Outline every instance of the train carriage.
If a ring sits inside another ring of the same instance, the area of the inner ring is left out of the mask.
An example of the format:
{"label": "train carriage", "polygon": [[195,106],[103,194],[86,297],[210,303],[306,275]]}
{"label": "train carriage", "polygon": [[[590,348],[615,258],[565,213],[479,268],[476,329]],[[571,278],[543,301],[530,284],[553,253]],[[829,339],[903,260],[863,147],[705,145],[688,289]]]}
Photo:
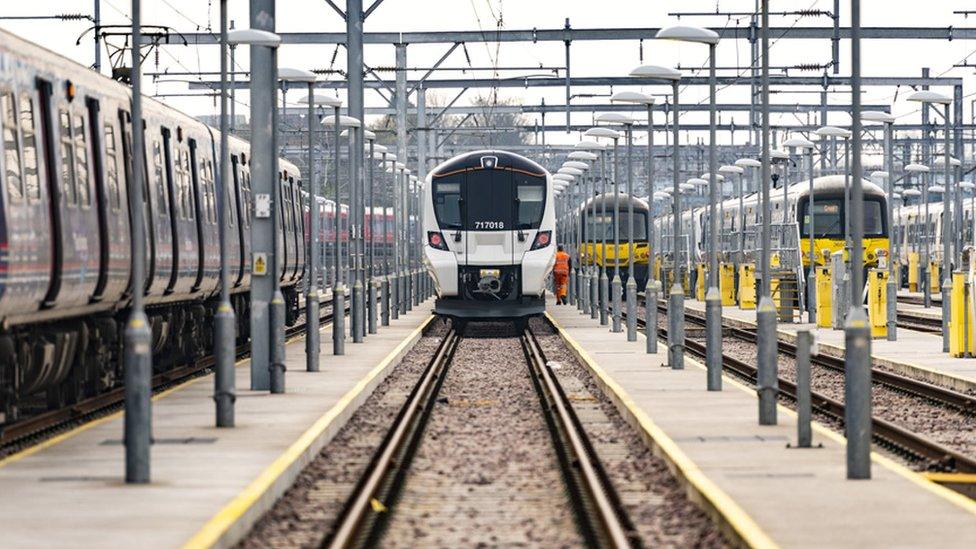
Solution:
{"label": "train carriage", "polygon": [[[646,201],[621,193],[617,199],[611,193],[591,198],[581,205],[577,217],[580,227],[580,243],[579,256],[583,265],[593,265],[605,267],[612,272],[614,267],[619,267],[621,279],[626,282],[629,273],[629,262],[634,261],[635,282],[640,289],[646,285],[648,274],[648,221],[649,209]],[[633,250],[628,245],[628,236],[631,225],[630,218],[631,206],[633,210]],[[613,246],[614,223],[619,223],[619,245]]]}

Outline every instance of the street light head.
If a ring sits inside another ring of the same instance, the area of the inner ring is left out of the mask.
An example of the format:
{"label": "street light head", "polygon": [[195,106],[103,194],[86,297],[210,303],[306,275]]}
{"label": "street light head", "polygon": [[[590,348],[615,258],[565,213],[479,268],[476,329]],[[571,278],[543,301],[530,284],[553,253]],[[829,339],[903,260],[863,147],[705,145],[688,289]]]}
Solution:
{"label": "street light head", "polygon": [[582,170],[570,167],[565,167],[565,166],[556,171],[557,174],[564,174],[571,175],[575,177],[581,176],[584,172]]}
{"label": "street light head", "polygon": [[690,192],[692,191],[696,188],[695,184],[689,183],[682,183],[680,184],[679,185],[679,190],[683,192]]}
{"label": "street light head", "polygon": [[312,104],[316,106],[333,107],[333,108],[342,106],[342,101],[338,98],[331,95],[320,93],[315,93],[310,96],[306,96],[299,99],[299,103],[307,104],[311,97]]}
{"label": "street light head", "polygon": [[395,168],[402,171],[406,169],[406,165],[401,162],[397,161],[396,163],[395,161]]}
{"label": "street light head", "polygon": [[575,180],[575,177],[569,174],[565,173],[557,173],[552,176],[553,180],[571,182]]}
{"label": "street light head", "polygon": [[896,192],[892,194],[892,199],[895,200],[901,200],[902,198],[901,194]]}
{"label": "street light head", "polygon": [[278,67],[278,80],[286,82],[311,83],[316,81],[318,77],[316,74],[310,71],[302,69],[287,67]]}
{"label": "street light head", "polygon": [[[585,140],[576,144],[574,148],[585,151],[588,150],[605,150],[606,146],[593,140]],[[594,159],[597,157],[594,153]]]}
{"label": "street light head", "polygon": [[363,132],[363,136],[366,141],[374,141],[376,138],[376,134],[369,130],[365,130],[364,128]]}
{"label": "street light head", "polygon": [[833,126],[823,126],[814,131],[819,137],[836,137],[847,138],[851,137],[851,132],[847,130]]}
{"label": "street light head", "polygon": [[957,182],[957,187],[961,189],[970,190],[976,188],[976,184],[973,183],[968,181]]}
{"label": "street light head", "polygon": [[[725,180],[725,177],[719,173],[715,174],[716,181],[717,181],[721,182]],[[701,179],[705,180],[706,181],[710,181],[711,174],[709,173],[704,173],[706,174],[702,174]]]}
{"label": "street light head", "polygon": [[608,112],[606,113],[602,113],[596,116],[595,121],[604,123],[619,124],[630,125],[634,124],[634,120],[630,117],[620,113]]}
{"label": "street light head", "polygon": [[927,166],[915,163],[912,163],[905,166],[904,169],[906,172],[915,173],[926,173],[930,171],[930,168]]}
{"label": "street light head", "polygon": [[588,137],[602,137],[614,139],[619,139],[621,136],[620,132],[603,127],[596,127],[588,129],[583,134]]}
{"label": "street light head", "polygon": [[563,163],[562,167],[566,167],[573,168],[584,171],[590,168],[589,164],[579,161],[575,161],[571,160]]}
{"label": "street light head", "polygon": [[790,158],[790,156],[788,152],[778,149],[770,149],[770,155],[771,159],[776,160],[786,160]]}
{"label": "street light head", "polygon": [[655,101],[654,97],[639,92],[629,91],[622,91],[613,94],[609,100],[613,103],[627,103],[649,105],[653,105]]}
{"label": "street light head", "polygon": [[678,25],[661,29],[655,35],[655,39],[666,39],[687,42],[700,43],[714,45],[719,42],[719,35],[715,32],[709,29],[699,27]]}
{"label": "street light head", "polygon": [[804,149],[811,149],[815,147],[814,143],[807,139],[802,137],[793,137],[783,142],[782,145],[785,147],[792,147]]}
{"label": "street light head", "polygon": [[951,166],[961,166],[961,162],[959,159],[950,156],[949,160]]}
{"label": "street light head", "polygon": [[744,168],[748,167],[757,168],[761,167],[762,165],[760,161],[752,158],[742,158],[735,161],[734,164],[737,166]]}
{"label": "street light head", "polygon": [[689,178],[686,183],[693,188],[696,186],[707,186],[709,182],[705,179],[701,178]]}
{"label": "street light head", "polygon": [[669,200],[671,199],[671,195],[669,193],[661,191],[656,191],[653,195],[653,199],[656,200]]}
{"label": "street light head", "polygon": [[924,103],[930,103],[946,105],[951,103],[952,99],[947,96],[931,90],[919,90],[909,95],[906,99],[909,101]]}
{"label": "street light head", "polygon": [[740,174],[744,173],[744,169],[742,167],[735,165],[722,165],[718,171],[722,173],[733,174]]}
{"label": "street light head", "polygon": [[665,80],[671,82],[681,80],[681,74],[678,70],[666,67],[654,65],[643,65],[634,69],[630,72],[630,76]]}
{"label": "street light head", "polygon": [[[339,127],[344,128],[356,128],[361,127],[362,124],[360,120],[354,117],[340,114],[338,122]],[[330,126],[336,126],[336,118],[333,114],[322,118],[321,121],[323,125]]]}
{"label": "street light head", "polygon": [[916,189],[905,189],[902,194],[905,197],[917,197],[921,196],[922,192]]}
{"label": "street light head", "polygon": [[570,153],[567,158],[571,160],[584,161],[594,161],[599,157],[595,154],[587,151],[582,150],[578,150]]}
{"label": "street light head", "polygon": [[382,145],[378,144],[374,144],[373,147],[374,157],[378,154],[382,157],[383,154],[388,152],[388,148]]}
{"label": "street light head", "polygon": [[861,113],[861,118],[863,121],[872,122],[893,123],[897,119],[892,114],[879,111],[865,111]]}
{"label": "street light head", "polygon": [[256,29],[251,29],[236,29],[228,31],[227,36],[228,44],[233,46],[244,45],[275,47],[279,46],[281,42],[280,36],[272,32]]}
{"label": "street light head", "polygon": [[943,193],[945,192],[945,188],[941,185],[933,185],[928,187],[928,191],[931,193]]}
{"label": "street light head", "polygon": [[875,178],[884,180],[888,179],[890,174],[886,171],[873,171],[870,175],[871,178]]}

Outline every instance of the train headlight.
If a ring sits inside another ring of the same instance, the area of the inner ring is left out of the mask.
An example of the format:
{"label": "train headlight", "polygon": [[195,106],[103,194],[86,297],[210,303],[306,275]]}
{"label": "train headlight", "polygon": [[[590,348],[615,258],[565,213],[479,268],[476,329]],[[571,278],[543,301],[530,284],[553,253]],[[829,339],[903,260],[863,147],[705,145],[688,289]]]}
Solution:
{"label": "train headlight", "polygon": [[541,249],[546,247],[550,244],[551,240],[551,231],[539,231],[536,236],[530,249],[530,251]]}
{"label": "train headlight", "polygon": [[427,233],[428,239],[428,243],[432,248],[444,251],[449,251],[448,246],[445,239],[442,234],[438,231],[430,231]]}

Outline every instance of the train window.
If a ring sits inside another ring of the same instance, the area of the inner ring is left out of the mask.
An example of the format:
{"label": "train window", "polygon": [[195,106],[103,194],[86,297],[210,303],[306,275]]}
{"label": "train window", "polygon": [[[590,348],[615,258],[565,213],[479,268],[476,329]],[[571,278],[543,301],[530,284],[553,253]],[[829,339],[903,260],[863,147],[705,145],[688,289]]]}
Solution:
{"label": "train window", "polygon": [[84,115],[74,115],[74,140],[75,154],[77,198],[77,203],[83,207],[90,206],[89,170],[88,169],[89,164],[87,152],[87,135]]}
{"label": "train window", "polygon": [[435,216],[439,226],[444,229],[461,229],[461,187],[463,175],[456,175],[437,179],[433,184],[433,196]]}
{"label": "train window", "polygon": [[61,108],[59,112],[60,140],[60,149],[62,177],[61,184],[64,200],[69,205],[73,205],[77,203],[77,199],[74,182],[74,173],[75,167],[72,157],[72,152],[73,144],[71,136],[71,120],[67,109]]}
{"label": "train window", "polygon": [[17,120],[15,112],[16,107],[13,94],[9,92],[3,92],[0,96],[0,108],[2,108],[3,140],[5,168],[5,178],[7,183],[8,197],[11,202],[20,202],[23,198],[23,189],[22,184],[20,155],[17,137]]}
{"label": "train window", "polygon": [[541,223],[545,202],[545,193],[546,183],[544,178],[529,175],[516,172],[513,175],[515,180],[518,209],[517,216],[518,228],[525,229],[537,229]]}
{"label": "train window", "polygon": [[120,199],[119,178],[117,160],[117,149],[115,129],[111,124],[106,124],[104,131],[104,141],[106,161],[106,181],[110,208],[114,211],[118,211],[120,204]]}
{"label": "train window", "polygon": [[243,171],[243,177],[242,179],[243,183],[242,190],[244,194],[246,208],[244,209],[245,215],[245,227],[251,227],[252,211],[253,206],[252,202],[251,183],[249,171]]}
{"label": "train window", "polygon": [[20,118],[23,148],[24,191],[28,199],[35,200],[40,198],[40,185],[37,155],[37,144],[33,102],[28,92],[23,92],[20,98]]}
{"label": "train window", "polygon": [[[826,237],[830,236],[839,237],[843,236],[844,225],[842,213],[842,199],[826,199],[818,198],[814,203],[814,237]],[[801,228],[801,236],[809,236],[810,216],[808,212],[809,208],[809,201],[805,201],[802,206],[803,216],[803,224]]]}
{"label": "train window", "polygon": [[169,217],[168,195],[164,178],[163,169],[163,156],[161,144],[158,139],[153,139],[153,165],[154,181],[158,196],[157,201],[158,205],[157,212],[161,217],[165,218]]}
{"label": "train window", "polygon": [[876,237],[885,235],[885,226],[883,210],[881,201],[875,198],[864,198],[864,237]]}
{"label": "train window", "polygon": [[191,168],[190,167],[190,157],[189,152],[185,147],[182,151],[183,179],[184,191],[184,200],[186,216],[186,219],[191,220],[196,218],[194,200],[190,179]]}

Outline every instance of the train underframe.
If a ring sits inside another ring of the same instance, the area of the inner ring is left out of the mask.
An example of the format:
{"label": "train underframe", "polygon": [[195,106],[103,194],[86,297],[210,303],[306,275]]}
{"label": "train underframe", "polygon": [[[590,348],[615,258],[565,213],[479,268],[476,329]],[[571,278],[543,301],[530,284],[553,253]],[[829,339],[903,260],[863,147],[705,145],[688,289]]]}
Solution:
{"label": "train underframe", "polygon": [[[124,326],[129,313],[128,309],[76,318],[16,326],[0,335],[0,426],[28,416],[65,407],[121,386],[124,379],[122,355]],[[216,296],[211,299],[149,306],[146,311],[151,326],[154,375],[192,364],[209,354],[213,346],[214,321],[219,300]],[[240,292],[230,296],[235,313],[237,346],[245,344],[249,337],[249,292]],[[292,326],[299,316],[297,286],[282,287],[286,302],[286,324]]]}

